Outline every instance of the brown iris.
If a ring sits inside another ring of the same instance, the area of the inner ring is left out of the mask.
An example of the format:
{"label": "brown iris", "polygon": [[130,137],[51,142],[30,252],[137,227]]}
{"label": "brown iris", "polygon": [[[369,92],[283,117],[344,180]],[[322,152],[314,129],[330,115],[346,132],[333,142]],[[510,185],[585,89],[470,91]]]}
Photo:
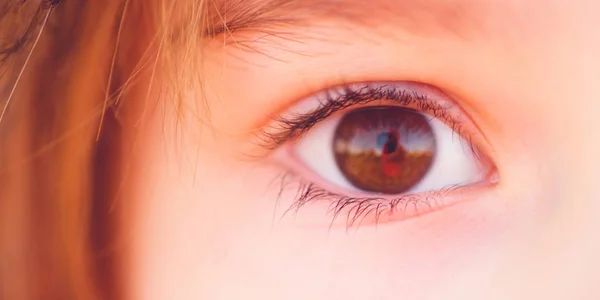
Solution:
{"label": "brown iris", "polygon": [[335,132],[333,143],[333,149],[337,164],[344,176],[356,187],[362,190],[376,193],[397,194],[405,192],[417,184],[427,173],[433,161],[436,149],[435,137],[426,116],[408,108],[389,106],[379,106],[356,109],[343,116]]}

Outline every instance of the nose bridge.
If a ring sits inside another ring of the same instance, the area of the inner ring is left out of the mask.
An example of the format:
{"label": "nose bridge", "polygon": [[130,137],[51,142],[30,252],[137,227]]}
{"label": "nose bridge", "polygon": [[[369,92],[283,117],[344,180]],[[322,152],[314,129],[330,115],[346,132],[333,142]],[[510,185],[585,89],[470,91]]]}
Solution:
{"label": "nose bridge", "polygon": [[524,226],[533,226],[532,231],[524,230],[524,234],[509,242],[510,249],[507,260],[507,265],[503,267],[500,277],[496,278],[492,299],[533,299],[556,300],[572,299],[581,300],[600,300],[600,183],[596,174],[600,171],[599,161],[585,162],[596,157],[592,151],[585,151],[571,159],[565,159],[561,169],[550,168],[554,174],[548,173],[544,182],[555,186],[545,187],[545,196],[536,200],[542,212],[538,212],[540,220]]}
{"label": "nose bridge", "polygon": [[[522,189],[531,188],[540,192],[529,193],[535,195],[535,208],[530,223],[515,221],[516,231],[515,239],[508,242],[510,248],[506,265],[497,279],[494,299],[568,299],[595,300],[600,299],[600,138],[596,139],[595,121],[588,117],[597,112],[574,112],[565,113],[561,122],[551,123],[558,130],[539,136],[540,148],[532,159],[538,170],[534,175],[539,187],[521,186]],[[526,194],[531,191],[521,190],[517,194]]]}
{"label": "nose bridge", "polygon": [[562,221],[567,227],[571,228],[570,247],[567,253],[571,256],[573,276],[580,283],[582,293],[590,293],[584,299],[600,299],[600,256],[600,175],[600,161],[598,143],[589,145],[576,160],[572,165],[570,173],[574,175],[564,179],[569,183],[565,185],[563,199],[566,207],[571,207],[564,210]]}
{"label": "nose bridge", "polygon": [[600,174],[600,144],[594,136],[594,131],[591,123],[581,122],[578,134],[573,134],[560,143],[561,153],[556,153],[556,157],[561,157],[557,176],[560,187],[551,190],[558,193],[557,197],[560,203],[556,219],[548,238],[552,240],[549,244],[557,247],[556,256],[557,269],[561,274],[556,274],[558,287],[562,286],[563,291],[573,294],[572,299],[600,299]]}

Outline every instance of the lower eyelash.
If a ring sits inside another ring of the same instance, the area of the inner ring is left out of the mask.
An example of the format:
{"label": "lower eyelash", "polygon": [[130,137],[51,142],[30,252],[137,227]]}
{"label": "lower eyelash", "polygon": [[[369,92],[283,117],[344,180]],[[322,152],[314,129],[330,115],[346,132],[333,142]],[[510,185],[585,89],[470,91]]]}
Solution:
{"label": "lower eyelash", "polygon": [[[279,178],[280,185],[276,203],[281,203],[281,198],[285,190],[292,188],[296,189],[296,193],[293,202],[280,218],[284,218],[290,212],[296,213],[302,208],[308,204],[319,202],[329,202],[330,204],[327,210],[332,217],[330,224],[331,229],[340,216],[345,216],[345,220],[346,231],[356,225],[360,225],[368,218],[370,223],[376,225],[381,222],[384,218],[403,213],[409,216],[407,218],[432,211],[442,206],[438,201],[438,197],[443,197],[450,193],[454,192],[463,187],[458,185],[449,186],[442,189],[417,195],[413,194],[409,194],[398,196],[393,198],[379,197],[354,197],[346,196],[330,192],[322,188],[311,182],[305,181],[289,171],[285,171]],[[419,207],[426,206],[425,211],[419,211]],[[414,211],[410,213],[409,206],[413,207]]]}

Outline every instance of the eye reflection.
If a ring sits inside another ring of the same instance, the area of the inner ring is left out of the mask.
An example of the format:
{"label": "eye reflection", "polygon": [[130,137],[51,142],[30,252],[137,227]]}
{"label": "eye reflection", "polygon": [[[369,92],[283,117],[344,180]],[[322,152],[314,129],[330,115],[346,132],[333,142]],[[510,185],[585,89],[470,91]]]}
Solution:
{"label": "eye reflection", "polygon": [[422,114],[411,109],[393,106],[379,106],[357,109],[346,114],[340,121],[335,131],[333,141],[333,150],[336,162],[344,177],[357,188],[370,192],[388,194],[400,194],[410,189],[422,180],[429,170],[433,162],[436,150],[436,140],[432,129],[426,117]]}

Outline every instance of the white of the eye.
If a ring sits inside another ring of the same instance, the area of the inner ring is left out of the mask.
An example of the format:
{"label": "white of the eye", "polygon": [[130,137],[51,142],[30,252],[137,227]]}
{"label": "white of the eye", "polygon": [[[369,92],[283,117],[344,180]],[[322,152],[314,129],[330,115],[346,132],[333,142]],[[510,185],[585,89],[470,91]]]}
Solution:
{"label": "white of the eye", "polygon": [[432,164],[428,172],[423,179],[408,192],[415,193],[440,190],[452,186],[462,186],[478,182],[484,179],[484,174],[478,160],[475,156],[472,149],[466,140],[441,121],[437,119],[428,117],[429,122],[434,134],[436,141],[436,155]]}
{"label": "white of the eye", "polygon": [[324,180],[328,181],[333,185],[338,186],[342,189],[360,191],[350,183],[343,175],[336,162],[332,147],[336,128],[341,120],[341,116],[334,116],[322,122],[313,128],[303,137],[296,143],[295,152],[299,159],[312,171],[313,171]]}
{"label": "white of the eye", "polygon": [[[467,142],[449,127],[437,119],[427,116],[436,140],[436,155],[430,169],[422,180],[405,193],[416,193],[439,190],[447,187],[456,185],[460,186],[474,183],[484,179],[477,160]],[[332,184],[346,190],[360,191],[345,178],[337,164],[332,149],[333,138],[338,124],[342,116],[337,116],[324,121],[315,127],[305,136],[298,141],[295,148],[296,154],[302,162],[324,180],[328,181]]]}

